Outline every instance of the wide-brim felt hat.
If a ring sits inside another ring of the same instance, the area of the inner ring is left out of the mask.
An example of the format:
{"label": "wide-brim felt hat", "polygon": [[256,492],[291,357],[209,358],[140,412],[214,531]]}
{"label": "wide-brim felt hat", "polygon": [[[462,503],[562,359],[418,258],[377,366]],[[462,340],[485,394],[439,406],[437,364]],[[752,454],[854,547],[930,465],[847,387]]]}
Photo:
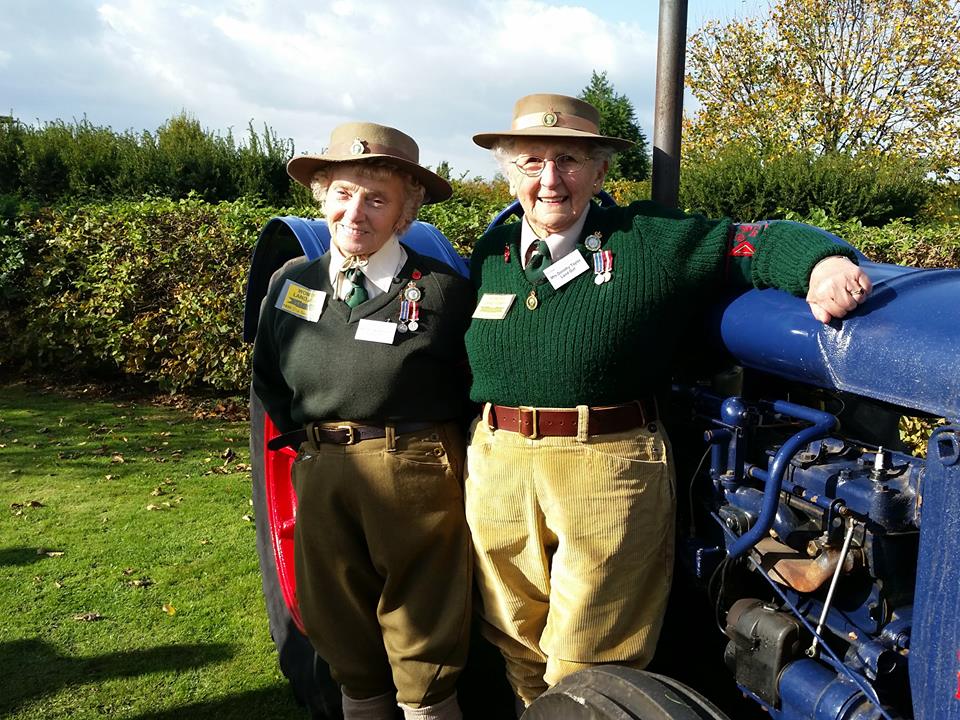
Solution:
{"label": "wide-brim felt hat", "polygon": [[446,180],[419,164],[419,147],[411,137],[397,129],[369,122],[352,122],[337,126],[331,133],[329,145],[321,155],[303,155],[292,158],[287,165],[287,172],[295,181],[309,188],[312,179],[317,170],[331,164],[363,162],[379,160],[408,173],[421,183],[426,191],[425,203],[436,203],[451,197],[452,187]]}
{"label": "wide-brim felt hat", "polygon": [[630,140],[602,135],[599,131],[600,114],[594,106],[580,99],[556,94],[541,93],[528,95],[519,99],[514,107],[511,129],[497,132],[480,133],[473,136],[473,142],[489,150],[498,140],[505,138],[531,138],[586,139],[604,143],[619,151],[631,147],[634,143]]}

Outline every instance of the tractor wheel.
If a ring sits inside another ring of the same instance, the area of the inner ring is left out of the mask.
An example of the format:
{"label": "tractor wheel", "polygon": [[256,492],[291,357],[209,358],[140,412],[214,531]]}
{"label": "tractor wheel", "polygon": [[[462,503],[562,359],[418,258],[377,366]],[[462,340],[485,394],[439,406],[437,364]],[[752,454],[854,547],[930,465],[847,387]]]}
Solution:
{"label": "tractor wheel", "polygon": [[568,676],[532,703],[522,716],[522,720],[730,720],[722,712],[693,690],[670,678],[625,667],[609,665],[590,668]]}
{"label": "tractor wheel", "polygon": [[316,653],[303,631],[296,602],[293,557],[293,529],[296,501],[289,477],[294,453],[286,449],[275,452],[266,448],[266,440],[278,433],[258,397],[250,390],[250,447],[252,474],[252,495],[256,524],[256,543],[270,631],[278,652],[281,670],[288,679],[295,696],[317,720],[341,720],[340,690],[330,676],[328,666]]}

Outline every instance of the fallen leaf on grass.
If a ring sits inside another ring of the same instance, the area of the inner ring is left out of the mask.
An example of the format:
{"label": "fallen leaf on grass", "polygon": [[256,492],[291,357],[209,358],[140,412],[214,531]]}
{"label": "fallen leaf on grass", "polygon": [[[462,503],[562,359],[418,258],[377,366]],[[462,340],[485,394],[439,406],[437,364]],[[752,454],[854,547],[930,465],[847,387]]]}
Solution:
{"label": "fallen leaf on grass", "polygon": [[42,548],[37,548],[37,555],[45,555],[52,558],[56,557],[60,557],[64,555],[64,551],[57,550],[53,550]]}
{"label": "fallen leaf on grass", "polygon": [[222,454],[221,452],[221,458],[225,460],[225,464],[230,461],[234,459],[236,455],[235,451],[231,448],[227,448]]}
{"label": "fallen leaf on grass", "polygon": [[208,539],[202,539],[198,542],[202,545],[207,545],[211,544],[211,541]]}
{"label": "fallen leaf on grass", "polygon": [[158,486],[151,491],[151,495],[154,496],[159,496],[164,495],[167,493],[166,492],[163,488]]}
{"label": "fallen leaf on grass", "polygon": [[166,613],[171,616],[175,615],[177,611],[173,605],[165,602],[162,606],[162,610]]}
{"label": "fallen leaf on grass", "polygon": [[39,501],[35,500],[30,500],[25,504],[29,507],[34,508],[40,508],[45,507],[43,503]]}
{"label": "fallen leaf on grass", "polygon": [[137,572],[136,569],[132,568],[125,568],[122,572],[123,575],[128,576],[132,575]]}
{"label": "fallen leaf on grass", "polygon": [[129,580],[127,584],[132,587],[150,587],[153,583],[152,579],[145,577]]}
{"label": "fallen leaf on grass", "polygon": [[254,517],[252,515],[248,514],[244,514],[241,519],[247,522],[252,522],[254,521]]}
{"label": "fallen leaf on grass", "polygon": [[85,622],[98,621],[105,618],[98,612],[89,612],[74,615],[72,620]]}
{"label": "fallen leaf on grass", "polygon": [[116,453],[111,458],[110,462],[117,464],[126,462],[122,454]]}
{"label": "fallen leaf on grass", "polygon": [[160,506],[152,503],[147,505],[145,509],[149,511],[155,511],[164,509]]}
{"label": "fallen leaf on grass", "polygon": [[111,480],[118,479],[119,476],[111,474],[104,475],[106,480]]}

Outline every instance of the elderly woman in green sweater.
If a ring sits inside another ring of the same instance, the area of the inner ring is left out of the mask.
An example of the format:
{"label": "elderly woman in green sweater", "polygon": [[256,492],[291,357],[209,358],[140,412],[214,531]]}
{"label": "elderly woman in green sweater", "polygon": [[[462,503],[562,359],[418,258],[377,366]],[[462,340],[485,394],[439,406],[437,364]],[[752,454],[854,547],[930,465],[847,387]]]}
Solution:
{"label": "elderly woman in green sweater", "polygon": [[396,129],[372,123],[348,123],[334,128],[325,154],[296,156],[288,163],[288,174],[311,190],[323,206],[331,241],[329,251],[316,261],[297,260],[279,269],[264,300],[253,355],[253,388],[282,434],[275,442],[299,449],[291,474],[298,502],[294,540],[298,603],[308,637],[341,687],[344,720],[393,720],[399,704],[406,719],[459,720],[455,683],[466,659],[471,611],[471,555],[461,487],[464,445],[460,424],[468,408],[463,336],[475,301],[470,283],[441,262],[420,255],[399,241],[423,203],[440,202],[451,195],[450,183],[418,164],[419,149],[413,139]]}
{"label": "elderly woman in green sweater", "polygon": [[870,281],[854,262],[854,255],[813,230],[792,224],[758,226],[756,236],[734,240],[730,220],[710,220],[645,202],[603,209],[590,200],[601,189],[612,155],[630,141],[599,135],[597,109],[582,101],[561,95],[535,94],[516,102],[511,130],[475,135],[474,142],[494,151],[524,212],[522,221],[494,228],[476,244],[470,268],[479,303],[465,341],[473,373],[472,400],[484,404],[467,448],[466,509],[475,549],[485,633],[504,654],[509,680],[519,699],[527,705],[548,687],[575,670],[598,663],[618,663],[643,668],[651,659],[660,631],[672,576],[675,502],[674,476],[669,445],[652,394],[669,376],[672,352],[694,315],[731,283],[780,288],[806,297],[815,316],[825,322],[853,310],[871,290]]}

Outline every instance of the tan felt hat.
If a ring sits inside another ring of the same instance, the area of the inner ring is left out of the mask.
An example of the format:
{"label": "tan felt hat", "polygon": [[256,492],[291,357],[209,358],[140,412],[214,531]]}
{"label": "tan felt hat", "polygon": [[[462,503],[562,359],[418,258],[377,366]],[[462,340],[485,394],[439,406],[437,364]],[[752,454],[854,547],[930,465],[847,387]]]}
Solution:
{"label": "tan felt hat", "polygon": [[599,134],[600,115],[596,108],[583,100],[563,95],[541,93],[528,95],[519,99],[514,106],[512,125],[510,130],[473,135],[473,141],[482,147],[490,149],[499,138],[516,137],[543,138],[574,138],[596,140],[611,146],[616,150],[623,150],[633,145],[633,141]]}
{"label": "tan felt hat", "polygon": [[419,164],[419,149],[417,143],[409,136],[397,129],[369,122],[352,122],[340,125],[333,129],[326,152],[320,155],[303,155],[292,158],[287,165],[287,172],[294,180],[308,188],[315,172],[323,166],[334,163],[358,162],[379,159],[408,173],[418,180],[426,189],[425,203],[441,202],[452,195],[452,187],[447,181]]}

